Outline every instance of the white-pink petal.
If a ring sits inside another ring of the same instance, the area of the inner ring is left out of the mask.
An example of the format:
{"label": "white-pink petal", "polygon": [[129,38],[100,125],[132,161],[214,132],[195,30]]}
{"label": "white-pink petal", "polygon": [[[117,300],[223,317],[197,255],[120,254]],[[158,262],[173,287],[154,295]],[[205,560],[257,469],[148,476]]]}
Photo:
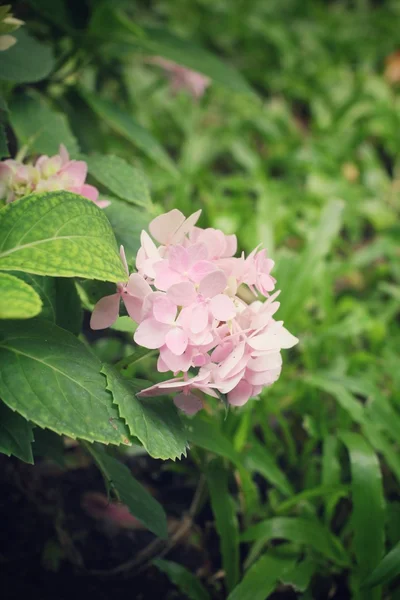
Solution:
{"label": "white-pink petal", "polygon": [[173,285],[169,287],[167,293],[167,297],[177,306],[181,306],[185,307],[190,305],[196,301],[197,295],[194,285],[190,282],[182,282]]}
{"label": "white-pink petal", "polygon": [[153,305],[153,313],[154,317],[158,322],[166,324],[170,324],[174,323],[176,317],[177,311],[177,306],[166,296],[158,297],[154,300]]}
{"label": "white-pink petal", "polygon": [[138,298],[143,299],[150,293],[153,291],[150,286],[144,278],[138,273],[134,273],[129,276],[128,284],[127,284],[126,288],[129,294]]}
{"label": "white-pink petal", "polygon": [[220,321],[227,321],[231,319],[235,316],[236,312],[235,306],[233,300],[229,297],[223,294],[219,294],[212,298],[210,302],[210,309],[212,314],[214,318]]}
{"label": "white-pink petal", "polygon": [[174,234],[185,221],[185,216],[178,209],[174,209],[164,214],[160,215],[151,221],[149,225],[149,230],[153,238],[162,244],[168,244]]}
{"label": "white-pink petal", "polygon": [[178,356],[182,355],[186,349],[188,344],[188,336],[186,332],[178,327],[174,327],[166,334],[165,339],[165,343],[167,347],[170,351]]}
{"label": "white-pink petal", "polygon": [[199,287],[199,293],[206,298],[212,298],[218,294],[224,291],[227,283],[227,278],[225,274],[222,270],[215,270],[204,277],[201,281]]}
{"label": "white-pink petal", "polygon": [[157,349],[164,345],[166,335],[170,329],[169,325],[161,323],[152,318],[147,318],[139,326],[134,335],[134,341],[139,345],[149,349]]}
{"label": "white-pink petal", "polygon": [[237,406],[242,406],[248,401],[252,394],[253,388],[247,381],[242,380],[238,384],[233,390],[228,393],[228,401],[230,405]]}

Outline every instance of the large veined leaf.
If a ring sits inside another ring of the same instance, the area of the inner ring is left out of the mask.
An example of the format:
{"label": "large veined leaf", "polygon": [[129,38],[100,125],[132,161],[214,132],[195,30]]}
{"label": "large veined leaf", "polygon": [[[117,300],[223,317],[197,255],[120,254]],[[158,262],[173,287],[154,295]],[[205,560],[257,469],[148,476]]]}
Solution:
{"label": "large veined leaf", "polygon": [[40,81],[49,75],[54,65],[54,61],[51,49],[47,46],[40,43],[28,34],[25,27],[13,32],[13,37],[17,38],[17,43],[6,51],[0,52],[0,79],[18,83],[23,83]]}
{"label": "large veined leaf", "polygon": [[189,600],[210,600],[210,597],[207,591],[202,584],[197,576],[192,574],[188,569],[177,563],[167,560],[157,559],[152,562],[157,568],[168,576],[168,577]]}
{"label": "large veined leaf", "polygon": [[122,110],[117,106],[108,100],[99,97],[95,94],[81,87],[79,90],[81,97],[85,100],[95,113],[115,131],[140,149],[162,167],[176,174],[176,168],[173,162],[162,146],[150,132],[135,121],[132,115]]}
{"label": "large veined leaf", "polygon": [[135,396],[138,391],[146,387],[146,383],[140,387],[137,383],[124,379],[109,365],[103,365],[102,372],[107,376],[107,388],[112,393],[114,402],[118,408],[120,416],[125,420],[131,434],[137,437],[153,458],[172,459],[181,458],[182,454],[186,456],[187,442],[186,432],[177,410],[170,399],[162,398],[146,398],[140,399]]}
{"label": "large veined leaf", "polygon": [[130,203],[146,208],[152,208],[149,190],[147,183],[143,174],[140,170],[130,164],[122,158],[112,155],[93,154],[85,157],[84,158],[88,166],[89,173],[100,183],[118,197]]}
{"label": "large veined leaf", "polygon": [[20,279],[7,273],[0,273],[0,319],[25,319],[34,317],[39,314],[42,308],[42,302],[40,297],[36,291],[29,285]]}
{"label": "large veined leaf", "polygon": [[[353,503],[352,526],[354,530],[354,550],[357,560],[359,582],[363,581],[378,564],[382,558],[384,549],[384,534],[385,516],[382,477],[378,459],[374,451],[363,437],[358,433],[347,432],[340,435],[349,452],[352,478],[352,499]],[[381,592],[378,588],[364,593],[362,597],[366,600],[378,600],[381,596]]]}
{"label": "large veined leaf", "polygon": [[311,519],[292,517],[274,517],[261,522],[251,527],[244,532],[241,537],[241,541],[247,542],[254,541],[266,543],[270,540],[275,539],[285,539],[294,542],[303,544],[313,549],[334,562],[340,565],[344,565],[348,564],[348,556],[340,541],[326,528],[321,523],[315,519]]}
{"label": "large veined leaf", "polygon": [[74,438],[79,437],[86,440],[117,444],[129,444],[129,432],[119,416],[117,408],[113,403],[112,396],[106,389],[106,378],[100,373],[101,363],[75,336],[48,321],[39,318],[27,321],[4,321],[0,326],[0,396],[9,407],[40,426]]}
{"label": "large veined leaf", "polygon": [[64,144],[70,154],[73,155],[79,151],[78,143],[70,128],[67,120],[65,114],[55,111],[40,94],[31,92],[30,94],[25,93],[16,95],[12,98],[10,105],[10,120],[17,137],[20,146],[26,145],[30,152],[35,152],[41,154],[46,154],[50,156],[58,153],[60,144]]}
{"label": "large veined leaf", "polygon": [[132,514],[138,519],[151,531],[161,538],[165,539],[168,535],[167,526],[167,519],[163,508],[160,504],[133,476],[128,467],[112,457],[108,455],[104,448],[98,445],[88,444],[84,445],[91,454],[102,473],[107,483],[107,488],[113,490],[116,494],[119,500],[127,506]]}
{"label": "large veined leaf", "polygon": [[12,455],[28,463],[33,464],[32,445],[33,440],[32,425],[18,413],[13,411],[6,405],[0,401],[0,452],[8,456]]}
{"label": "large veined leaf", "polygon": [[295,559],[288,559],[264,555],[246,572],[242,580],[228,596],[228,600],[265,600],[274,590],[279,580],[284,574],[292,569],[295,563]]}
{"label": "large veined leaf", "polygon": [[30,195],[8,205],[0,211],[0,270],[19,270],[36,274],[68,277],[75,276],[119,282],[127,278],[118,253],[113,232],[105,215],[93,202],[69,192],[61,191]]}
{"label": "large veined leaf", "polygon": [[138,250],[140,246],[140,234],[143,229],[147,229],[150,217],[148,212],[141,210],[122,201],[110,198],[111,204],[104,211],[110,222],[116,238],[119,245],[123,244],[128,262],[132,262],[136,256]]}
{"label": "large veined leaf", "polygon": [[211,499],[211,504],[220,541],[220,549],[222,557],[222,565],[225,572],[226,582],[228,590],[232,590],[237,583],[240,577],[239,558],[239,546],[238,523],[235,511],[233,500],[229,494],[228,483],[228,473],[224,468],[223,463],[218,459],[214,459],[207,467],[206,474],[208,487]]}
{"label": "large veined leaf", "polygon": [[370,588],[388,583],[400,574],[400,541],[382,560],[368,576],[363,583],[363,588]]}

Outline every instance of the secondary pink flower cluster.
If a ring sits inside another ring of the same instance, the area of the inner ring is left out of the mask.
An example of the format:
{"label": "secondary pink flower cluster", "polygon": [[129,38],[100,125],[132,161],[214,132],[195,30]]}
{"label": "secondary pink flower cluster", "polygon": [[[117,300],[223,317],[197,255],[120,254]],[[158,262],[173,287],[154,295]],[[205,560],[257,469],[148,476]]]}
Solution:
{"label": "secondary pink flower cluster", "polygon": [[[121,297],[129,315],[139,325],[134,335],[135,342],[142,347],[159,350],[157,368],[160,373],[172,371],[175,377],[141,391],[140,396],[153,396],[176,392],[174,403],[187,414],[194,414],[203,407],[203,393],[216,397],[223,393],[230,405],[241,406],[277,380],[280,374],[282,362],[280,349],[293,347],[299,341],[283,327],[283,322],[274,320],[273,315],[280,306],[276,299],[279,292],[271,294],[275,286],[275,280],[270,274],[274,264],[266,255],[266,251],[256,249],[248,256],[235,257],[237,242],[235,235],[225,235],[222,231],[212,228],[202,229],[195,226],[201,211],[196,212],[187,219],[178,209],[154,218],[149,227],[152,238],[143,230],[141,234],[141,245],[136,258],[137,272],[130,275],[122,247],[121,256],[125,266],[128,282],[118,284],[116,293],[101,299],[94,308],[90,324],[93,329],[100,329],[110,326],[118,316]],[[247,286],[254,295],[254,302],[248,304],[240,298],[240,286]],[[256,299],[258,294],[268,297],[264,302]]]}
{"label": "secondary pink flower cluster", "polygon": [[101,208],[106,207],[110,202],[98,200],[99,192],[95,187],[85,183],[87,174],[87,164],[83,161],[71,160],[65,146],[61,144],[59,150],[59,154],[50,157],[43,155],[38,158],[35,163],[25,163],[11,159],[0,162],[0,200],[4,200],[8,203],[34,192],[54,191],[67,190],[85,197],[91,200]]}
{"label": "secondary pink flower cluster", "polygon": [[182,90],[188,91],[195,100],[203,96],[211,81],[207,76],[182,66],[172,61],[159,57],[153,58],[148,61],[161,67],[169,77],[170,85],[172,92],[176,93]]}

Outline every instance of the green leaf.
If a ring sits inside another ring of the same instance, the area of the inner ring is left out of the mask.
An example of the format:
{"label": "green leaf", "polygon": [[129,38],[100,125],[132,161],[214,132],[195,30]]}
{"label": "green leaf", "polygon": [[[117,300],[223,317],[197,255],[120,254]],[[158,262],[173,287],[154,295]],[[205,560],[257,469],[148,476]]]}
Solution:
{"label": "green leaf", "polygon": [[166,460],[179,458],[186,454],[187,442],[186,432],[177,410],[172,401],[162,398],[150,398],[140,399],[136,397],[136,393],[147,385],[145,381],[140,387],[137,380],[134,382],[124,379],[110,365],[103,365],[102,372],[107,376],[107,388],[113,395],[114,403],[118,406],[119,414],[125,421],[131,434],[137,437],[152,457]]}
{"label": "green leaf", "polygon": [[147,528],[160,538],[164,539],[168,538],[167,521],[166,515],[163,508],[160,504],[133,476],[128,467],[109,455],[103,447],[85,443],[85,447],[90,452],[108,484],[108,487],[116,492],[118,499],[128,507],[131,514],[141,521]]}
{"label": "green leaf", "polygon": [[124,15],[118,15],[121,25],[132,34],[132,42],[150,54],[163,57],[176,63],[203,74],[224,86],[236,92],[255,96],[255,93],[242,75],[236,69],[220,60],[217,56],[190,41],[181,38],[164,29],[148,27],[142,28],[139,36],[136,24],[131,23]]}
{"label": "green leaf", "polygon": [[293,568],[286,571],[280,576],[280,579],[284,585],[289,585],[297,591],[304,592],[309,586],[312,577],[318,568],[318,564],[312,558],[307,557],[302,560],[293,566]]}
{"label": "green leaf", "polygon": [[0,122],[0,158],[6,158],[10,156],[10,153],[8,149],[8,145],[6,133],[4,125]]}
{"label": "green leaf", "polygon": [[40,43],[28,34],[25,26],[12,34],[18,41],[9,50],[0,52],[0,79],[18,83],[24,83],[40,81],[48,76],[52,70],[54,65],[53,55],[50,47]]}
{"label": "green leaf", "polygon": [[[338,446],[338,441],[336,437],[332,435],[325,436],[323,443],[322,466],[322,483],[323,487],[337,486],[340,482],[340,474],[341,476],[340,464],[337,456]],[[329,494],[324,498],[325,508],[324,520],[327,525],[330,522],[334,512],[335,507],[341,496],[339,492],[336,494]]]}
{"label": "green leaf", "polygon": [[370,574],[368,575],[363,584],[363,588],[371,588],[380,585],[387,584],[400,574],[400,541],[382,560]]}
{"label": "green leaf", "polygon": [[126,280],[126,274],[116,248],[115,238],[105,214],[92,202],[68,191],[33,194],[7,205],[0,212],[0,270],[18,270],[43,275],[62,276],[69,277],[76,276],[117,282]]}
{"label": "green leaf", "polygon": [[245,452],[244,462],[246,466],[250,471],[260,473],[268,481],[278,489],[284,495],[290,496],[294,493],[291,485],[284,474],[276,463],[275,459],[265,446],[261,445],[256,439],[252,439],[249,450]]}
{"label": "green leaf", "polygon": [[274,590],[279,580],[286,572],[291,570],[295,562],[293,559],[278,558],[273,556],[263,555],[245,574],[242,580],[229,595],[227,600],[265,600]]}
{"label": "green leaf", "polygon": [[[352,525],[354,532],[353,546],[358,565],[358,576],[360,581],[364,580],[378,564],[383,555],[384,547],[384,528],[385,512],[382,479],[378,458],[373,450],[363,437],[358,433],[345,432],[339,436],[346,446],[350,457],[352,481],[352,500],[353,504]],[[381,591],[377,589],[362,596],[366,600],[372,600],[381,598]]]}
{"label": "green leaf", "polygon": [[228,590],[232,590],[240,578],[239,547],[238,523],[233,500],[229,493],[228,482],[228,472],[224,469],[222,461],[215,459],[207,465],[206,474],[208,487],[211,499],[211,504],[220,541],[220,547],[222,558],[222,564],[226,579],[226,583]]}
{"label": "green leaf", "polygon": [[136,256],[138,250],[141,244],[140,239],[140,234],[143,229],[147,229],[150,219],[149,214],[125,203],[115,199],[111,199],[111,205],[107,207],[104,211],[110,222],[116,238],[119,245],[123,244],[128,262],[132,262]]}
{"label": "green leaf", "polygon": [[174,163],[161,145],[151,133],[136,122],[132,115],[122,110],[115,104],[81,87],[78,90],[81,96],[98,116],[103,121],[107,123],[113,130],[139,148],[160,166],[175,174],[177,171]]}
{"label": "green leaf", "polygon": [[123,421],[119,418],[118,411],[113,403],[111,394],[106,390],[106,378],[100,373],[101,363],[74,335],[45,320],[36,319],[23,322],[11,321],[0,324],[0,395],[7,405],[43,428],[48,428],[57,433],[88,440],[117,444],[129,444],[129,433]]}
{"label": "green leaf", "polygon": [[106,187],[114,194],[118,197],[130,203],[149,209],[152,205],[148,186],[142,171],[131,165],[123,159],[113,155],[108,155],[94,154],[89,156],[83,157],[88,166],[89,173],[100,183]]}
{"label": "green leaf", "polygon": [[26,319],[34,317],[40,313],[42,306],[42,301],[36,291],[29,285],[20,279],[10,274],[0,272],[0,319]]}
{"label": "green leaf", "polygon": [[292,542],[304,544],[305,546],[313,549],[335,563],[343,566],[347,565],[349,560],[346,552],[338,538],[337,538],[316,519],[311,519],[292,517],[275,517],[261,522],[247,529],[241,536],[241,541],[246,542],[256,540],[265,543],[273,539],[285,539]]}
{"label": "green leaf", "polygon": [[157,559],[152,562],[159,570],[166,574],[173,584],[175,584],[188,600],[210,600],[210,596],[205,588],[200,581],[198,577],[192,574],[188,569],[177,563],[170,561],[161,559]]}
{"label": "green leaf", "polygon": [[58,465],[61,467],[65,467],[66,463],[65,458],[65,449],[62,436],[59,435],[49,430],[36,427],[35,432],[35,439],[32,447],[34,456],[38,456],[53,460]]}
{"label": "green leaf", "polygon": [[31,425],[24,417],[10,409],[7,405],[0,401],[0,452],[9,456],[13,455],[25,462],[33,464],[33,457],[31,444],[34,440]]}
{"label": "green leaf", "polygon": [[20,146],[27,146],[30,152],[34,153],[45,154],[50,156],[58,154],[60,144],[64,144],[68,151],[72,155],[79,153],[78,143],[70,128],[65,114],[55,111],[38,92],[34,92],[15,95],[11,100],[10,105],[10,121],[18,140]]}

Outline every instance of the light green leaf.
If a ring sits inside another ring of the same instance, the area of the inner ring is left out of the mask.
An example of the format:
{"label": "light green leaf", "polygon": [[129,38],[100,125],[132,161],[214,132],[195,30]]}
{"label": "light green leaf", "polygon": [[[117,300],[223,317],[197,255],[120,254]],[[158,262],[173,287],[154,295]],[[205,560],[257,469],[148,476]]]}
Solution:
{"label": "light green leaf", "polygon": [[28,34],[25,26],[12,34],[18,41],[9,50],[0,52],[0,79],[18,83],[24,83],[40,81],[48,76],[52,70],[54,65],[53,55],[50,47],[40,43]]}
{"label": "light green leaf", "polygon": [[272,556],[264,555],[246,572],[242,580],[229,595],[227,600],[266,600],[274,590],[279,580],[286,572],[291,570],[296,561],[292,559],[279,558]]}
{"label": "light green leaf", "polygon": [[321,523],[315,519],[311,519],[292,517],[275,517],[261,522],[251,527],[244,532],[241,537],[241,541],[246,542],[257,540],[266,543],[273,539],[284,539],[294,542],[303,544],[321,554],[330,560],[342,566],[347,565],[349,560],[347,554],[340,541],[326,528]]}
{"label": "light green leaf", "polygon": [[132,115],[122,110],[116,105],[109,101],[81,87],[78,90],[82,98],[87,102],[94,112],[115,131],[134,145],[139,148],[160,166],[175,174],[176,174],[176,168],[173,162],[162,146],[150,132],[136,122]]}
{"label": "light green leaf", "polygon": [[136,393],[148,384],[144,381],[140,387],[140,380],[131,381],[124,379],[110,365],[103,365],[102,372],[107,376],[107,388],[112,394],[114,402],[118,407],[120,416],[125,420],[131,434],[137,437],[152,457],[163,459],[176,459],[186,454],[187,444],[186,432],[177,410],[172,401],[165,398],[150,398],[140,399],[136,397]]}
{"label": "light green leaf", "polygon": [[116,444],[129,444],[129,433],[113,403],[111,394],[106,390],[106,378],[100,373],[101,363],[74,335],[45,320],[36,319],[22,322],[13,321],[0,323],[0,396],[9,407],[40,426],[71,437]]}
{"label": "light green leaf", "polygon": [[281,492],[285,495],[290,496],[294,493],[290,483],[277,464],[274,458],[267,448],[259,443],[256,439],[252,439],[249,450],[245,452],[244,462],[247,468],[252,472],[258,472]]}
{"label": "light green leaf", "polygon": [[376,567],[367,577],[363,584],[363,588],[370,588],[380,585],[387,584],[400,574],[400,541],[382,560]]}
{"label": "light green leaf", "polygon": [[239,542],[238,523],[233,500],[229,493],[228,482],[228,474],[224,467],[222,461],[215,459],[207,465],[206,474],[208,487],[211,499],[211,505],[215,520],[216,527],[220,540],[220,549],[222,557],[222,566],[225,573],[227,589],[231,591],[240,579],[239,546]]}
{"label": "light green leaf", "polygon": [[119,245],[123,244],[128,262],[132,262],[136,256],[138,250],[141,244],[140,239],[140,234],[143,229],[147,229],[150,219],[149,214],[125,203],[115,199],[111,199],[111,205],[107,207],[104,211],[110,222],[116,238]]}
{"label": "light green leaf", "polygon": [[29,152],[49,155],[50,156],[58,154],[60,144],[64,144],[68,151],[72,155],[77,154],[79,150],[78,143],[70,128],[65,114],[55,111],[39,93],[33,92],[15,95],[11,100],[10,107],[10,121],[18,140],[20,146],[28,146]]}
{"label": "light green leaf", "polygon": [[133,476],[128,467],[109,455],[104,448],[98,445],[84,443],[85,447],[93,457],[107,483],[107,487],[114,490],[119,500],[128,507],[131,514],[141,521],[147,528],[160,538],[165,539],[168,537],[167,520],[163,507],[155,499]]}
{"label": "light green leaf", "polygon": [[10,409],[7,405],[0,401],[0,452],[9,456],[13,455],[27,463],[34,464],[31,444],[33,440],[32,426],[24,417]]}
{"label": "light green leaf", "polygon": [[116,282],[126,280],[126,275],[116,247],[114,235],[105,214],[93,202],[69,192],[62,191],[37,194],[31,195],[9,204],[0,211],[0,269],[24,271],[41,275],[63,276],[67,277],[78,276]]}
{"label": "light green leaf", "polygon": [[123,159],[113,155],[108,155],[94,154],[89,156],[83,157],[88,166],[89,173],[100,183],[119,198],[136,205],[149,209],[152,205],[148,186],[142,171],[133,166]]}
{"label": "light green leaf", "polygon": [[[378,564],[382,557],[384,549],[384,528],[385,512],[382,479],[378,458],[372,448],[360,434],[349,432],[345,432],[339,436],[346,446],[350,457],[352,480],[352,501],[353,505],[352,524],[354,531],[354,540],[353,545],[358,565],[358,578],[361,583]],[[381,598],[381,591],[377,589],[360,596],[366,600],[377,600]]]}
{"label": "light green leaf", "polygon": [[210,600],[210,596],[205,588],[200,581],[198,577],[192,574],[188,569],[177,563],[170,561],[161,559],[157,559],[152,562],[159,570],[166,574],[173,584],[175,584],[188,600]]}
{"label": "light green leaf", "polygon": [[10,274],[0,272],[0,319],[26,319],[31,318],[39,314],[42,308],[42,301],[36,291],[29,285],[20,279]]}

